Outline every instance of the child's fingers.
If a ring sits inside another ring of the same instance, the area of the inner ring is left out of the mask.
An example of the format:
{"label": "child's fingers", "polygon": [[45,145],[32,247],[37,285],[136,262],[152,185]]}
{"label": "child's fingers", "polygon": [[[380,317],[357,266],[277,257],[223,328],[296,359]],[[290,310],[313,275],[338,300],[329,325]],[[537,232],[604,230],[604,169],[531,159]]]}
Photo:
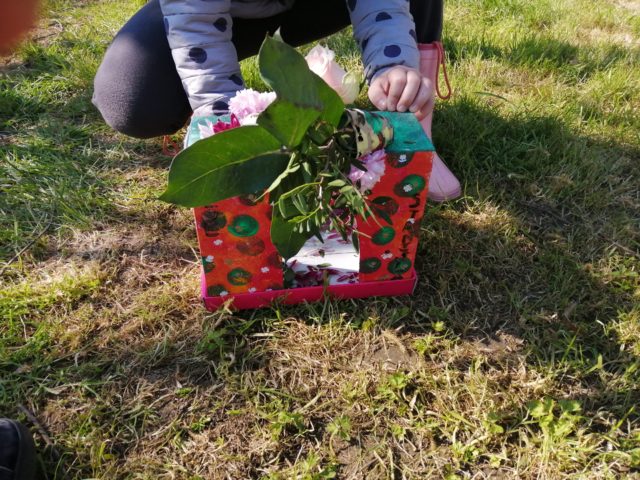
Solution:
{"label": "child's fingers", "polygon": [[399,100],[405,88],[407,80],[407,73],[404,69],[398,68],[394,68],[386,72],[388,78],[389,86],[387,97],[387,110],[391,111],[395,111]]}
{"label": "child's fingers", "polygon": [[418,72],[414,70],[406,70],[406,83],[403,91],[397,105],[397,111],[402,112],[407,111],[414,102],[421,88],[422,78]]}
{"label": "child's fingers", "polygon": [[387,77],[383,72],[383,74],[375,78],[372,82],[369,88],[368,93],[369,98],[373,105],[380,110],[387,110],[387,92],[389,88],[389,82]]}
{"label": "child's fingers", "polygon": [[415,113],[416,116],[419,121],[423,120],[429,113],[433,111],[434,103],[434,97],[432,96],[431,95],[429,101],[425,104],[417,111]]}
{"label": "child's fingers", "polygon": [[416,113],[418,116],[418,112],[422,112],[427,107],[433,96],[433,90],[431,82],[427,79],[421,78],[419,84],[419,88],[417,93],[410,107],[410,111]]}

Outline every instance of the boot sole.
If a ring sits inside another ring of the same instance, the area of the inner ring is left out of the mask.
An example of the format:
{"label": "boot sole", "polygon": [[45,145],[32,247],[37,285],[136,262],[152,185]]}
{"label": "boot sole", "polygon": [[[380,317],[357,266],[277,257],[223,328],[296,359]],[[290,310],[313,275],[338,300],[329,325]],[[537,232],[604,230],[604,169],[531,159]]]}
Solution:
{"label": "boot sole", "polygon": [[437,194],[429,192],[427,196],[428,199],[437,203],[442,203],[448,201],[453,200],[461,196],[462,192],[460,188],[446,194]]}

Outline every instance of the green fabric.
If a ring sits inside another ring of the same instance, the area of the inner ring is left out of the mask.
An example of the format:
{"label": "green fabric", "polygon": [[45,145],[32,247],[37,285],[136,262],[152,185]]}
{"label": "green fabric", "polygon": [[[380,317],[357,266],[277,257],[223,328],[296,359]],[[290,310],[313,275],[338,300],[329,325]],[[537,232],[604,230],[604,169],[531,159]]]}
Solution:
{"label": "green fabric", "polygon": [[397,153],[419,151],[435,151],[434,146],[425,133],[419,122],[413,113],[405,113],[380,111],[374,112],[365,112],[368,121],[376,132],[380,131],[382,122],[379,117],[386,118],[390,123],[394,131],[392,142],[385,147],[385,151],[392,153]]}
{"label": "green fabric", "polygon": [[200,116],[196,116],[192,117],[190,124],[187,131],[184,144],[185,148],[190,146],[197,141],[201,139],[200,131],[199,126],[201,125],[205,126],[208,121],[214,124],[219,120],[226,123],[230,122],[230,115],[226,114],[227,115],[216,116],[218,115]]}
{"label": "green fabric", "polygon": [[[397,153],[419,151],[435,151],[434,146],[424,132],[419,122],[413,113],[403,113],[395,112],[378,111],[374,112],[365,112],[367,120],[376,132],[380,131],[382,123],[379,117],[382,117],[388,120],[393,128],[394,134],[392,142],[386,146],[385,150],[390,153]],[[214,124],[219,120],[226,122],[230,121],[230,115],[217,116],[215,115],[205,116],[193,117],[189,126],[185,140],[185,147],[191,146],[194,142],[200,139],[200,134],[199,125],[206,125],[207,120]]]}

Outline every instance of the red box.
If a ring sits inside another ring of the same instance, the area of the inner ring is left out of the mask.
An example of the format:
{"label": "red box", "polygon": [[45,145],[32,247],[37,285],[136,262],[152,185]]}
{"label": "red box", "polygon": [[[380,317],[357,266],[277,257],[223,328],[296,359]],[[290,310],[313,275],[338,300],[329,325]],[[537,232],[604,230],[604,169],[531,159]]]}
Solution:
{"label": "red box", "polygon": [[[288,304],[319,300],[327,296],[335,298],[361,298],[373,296],[393,296],[413,293],[417,278],[414,267],[421,223],[427,197],[434,148],[412,113],[377,112],[369,115],[382,116],[388,120],[394,131],[394,138],[385,148],[387,155],[384,175],[366,198],[375,216],[357,219],[360,248],[359,259],[353,256],[357,254],[347,245],[340,246],[340,240],[327,242],[326,249],[316,241],[317,259],[307,251],[301,258],[294,257],[294,266],[302,271],[306,268],[310,273],[296,281],[300,287],[284,289],[283,262],[270,240],[271,208],[266,198],[257,202],[250,196],[237,197],[195,209],[196,229],[203,263],[202,294],[207,309],[215,309],[230,299],[236,309],[264,307],[276,299]],[[198,139],[198,124],[207,121],[206,116],[193,119],[187,139],[189,144]],[[325,259],[348,262],[350,266],[346,269],[339,265],[326,265]],[[319,278],[318,285],[308,286],[309,278],[312,282],[315,275]],[[375,126],[381,124],[378,120],[370,123]]]}

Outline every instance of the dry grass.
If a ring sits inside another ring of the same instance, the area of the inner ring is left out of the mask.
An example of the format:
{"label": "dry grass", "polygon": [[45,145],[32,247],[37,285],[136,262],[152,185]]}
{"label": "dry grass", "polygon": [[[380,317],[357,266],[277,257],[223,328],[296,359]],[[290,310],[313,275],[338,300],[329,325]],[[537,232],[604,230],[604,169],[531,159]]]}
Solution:
{"label": "dry grass", "polygon": [[[167,162],[157,141],[138,142],[112,134],[89,104],[92,75],[111,36],[142,2],[129,0],[77,2],[51,0],[40,38],[21,49],[0,72],[0,199],[0,257],[4,262],[0,291],[0,415],[19,416],[35,433],[45,478],[156,479],[411,479],[438,478],[589,479],[640,478],[640,341],[640,224],[638,112],[640,101],[637,2],[481,0],[448,2],[446,38],[457,96],[438,108],[434,133],[438,150],[465,182],[465,196],[454,204],[428,207],[417,264],[421,279],[414,297],[324,303],[247,312],[205,312],[197,298],[199,265],[191,214],[154,201],[165,180]],[[346,62],[357,66],[356,50],[347,33],[328,40]],[[242,66],[251,86],[260,87],[253,61]]]}

